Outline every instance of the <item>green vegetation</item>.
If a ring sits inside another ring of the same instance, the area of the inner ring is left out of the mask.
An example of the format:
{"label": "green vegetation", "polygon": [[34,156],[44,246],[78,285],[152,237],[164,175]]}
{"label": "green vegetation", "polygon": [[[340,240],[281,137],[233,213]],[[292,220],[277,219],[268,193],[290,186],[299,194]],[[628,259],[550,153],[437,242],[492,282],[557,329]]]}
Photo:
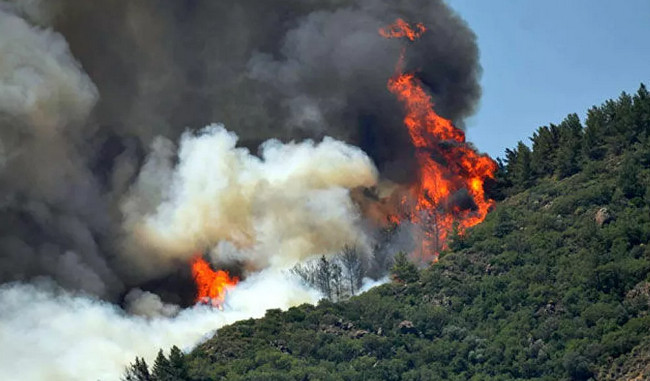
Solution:
{"label": "green vegetation", "polygon": [[456,234],[438,263],[420,271],[398,256],[392,269],[395,281],[339,303],[324,300],[317,306],[303,305],[285,311],[269,310],[263,319],[242,321],[220,329],[217,335],[180,360],[191,380],[555,380],[624,379],[638,376],[650,357],[650,190],[650,96],[643,85],[635,96],[624,94],[618,99],[590,109],[584,128],[576,115],[569,115],[562,123],[539,128],[532,137],[532,149],[522,143],[507,152],[490,193],[503,200],[484,222],[462,235]]}

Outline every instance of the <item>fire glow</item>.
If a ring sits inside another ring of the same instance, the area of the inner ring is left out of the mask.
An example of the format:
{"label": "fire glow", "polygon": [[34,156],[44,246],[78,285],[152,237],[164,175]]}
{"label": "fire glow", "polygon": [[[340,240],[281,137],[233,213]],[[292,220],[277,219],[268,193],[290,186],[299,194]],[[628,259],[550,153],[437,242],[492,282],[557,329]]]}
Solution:
{"label": "fire glow", "polygon": [[225,299],[227,293],[234,288],[239,281],[239,277],[231,277],[227,271],[221,270],[213,270],[210,266],[208,262],[203,259],[200,255],[196,255],[192,261],[192,273],[197,289],[197,293],[196,302],[198,303],[211,305],[215,307],[221,307]]}
{"label": "fire glow", "polygon": [[[465,140],[465,133],[453,125],[451,121],[440,116],[434,111],[432,99],[414,73],[404,73],[404,49],[395,69],[395,74],[389,80],[387,86],[390,92],[394,94],[403,106],[405,111],[404,122],[416,151],[416,159],[418,166],[417,182],[410,188],[410,195],[401,200],[403,205],[415,204],[407,209],[406,217],[423,228],[424,237],[416,255],[423,260],[436,260],[440,250],[445,248],[448,234],[456,224],[459,233],[483,221],[489,210],[494,204],[493,200],[485,198],[484,187],[485,179],[494,178],[496,164],[489,156],[478,154]],[[424,25],[419,23],[412,27],[402,19],[398,19],[395,23],[379,30],[380,35],[387,38],[406,38],[413,42],[427,31]],[[456,203],[452,202],[452,197],[460,192],[466,192],[474,203],[469,207],[462,208]]]}

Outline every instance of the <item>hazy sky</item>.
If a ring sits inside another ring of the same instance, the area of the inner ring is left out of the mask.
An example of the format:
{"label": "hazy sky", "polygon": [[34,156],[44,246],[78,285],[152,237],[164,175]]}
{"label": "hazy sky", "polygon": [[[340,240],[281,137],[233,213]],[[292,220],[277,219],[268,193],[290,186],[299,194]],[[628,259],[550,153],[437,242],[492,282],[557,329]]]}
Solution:
{"label": "hazy sky", "polygon": [[529,143],[528,138],[538,126],[559,122],[569,113],[577,112],[583,122],[587,108],[619,95],[621,91],[636,92],[641,81],[650,87],[650,0],[553,0],[525,1],[503,0],[448,0],[449,4],[464,18],[477,35],[481,53],[483,97],[477,114],[468,121],[468,138],[481,150],[495,156],[502,156],[505,148],[514,146],[519,139]]}

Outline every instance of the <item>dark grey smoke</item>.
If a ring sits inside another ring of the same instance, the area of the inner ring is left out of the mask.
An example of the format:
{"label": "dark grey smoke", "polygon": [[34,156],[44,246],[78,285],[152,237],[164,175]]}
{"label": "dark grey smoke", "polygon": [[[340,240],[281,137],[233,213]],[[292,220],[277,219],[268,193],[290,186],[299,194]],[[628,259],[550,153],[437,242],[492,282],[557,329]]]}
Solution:
{"label": "dark grey smoke", "polygon": [[[72,70],[79,69],[81,82],[74,87],[83,95],[73,102],[57,91],[56,95],[64,100],[48,108],[44,117],[61,119],[46,125],[3,107],[1,57],[0,62],[0,190],[0,282],[27,280],[40,275],[51,276],[64,286],[111,298],[147,280],[128,277],[114,259],[119,248],[121,216],[117,204],[143,163],[145,154],[156,135],[175,140],[185,128],[199,128],[213,121],[222,122],[252,148],[272,136],[284,140],[332,136],[358,145],[374,159],[382,174],[396,181],[408,181],[412,166],[410,143],[401,123],[402,109],[386,88],[404,41],[382,39],[376,31],[399,17],[411,22],[423,22],[429,30],[408,49],[407,70],[416,70],[433,95],[439,113],[459,123],[473,111],[480,95],[478,53],[474,33],[440,0],[397,1],[393,0],[247,0],[225,1],[176,0],[104,1],[70,0],[27,1],[18,0],[0,5],[36,25],[50,27],[64,37],[37,29],[49,43],[66,44],[79,63],[61,62]],[[57,133],[43,134],[41,128],[53,129]]]}

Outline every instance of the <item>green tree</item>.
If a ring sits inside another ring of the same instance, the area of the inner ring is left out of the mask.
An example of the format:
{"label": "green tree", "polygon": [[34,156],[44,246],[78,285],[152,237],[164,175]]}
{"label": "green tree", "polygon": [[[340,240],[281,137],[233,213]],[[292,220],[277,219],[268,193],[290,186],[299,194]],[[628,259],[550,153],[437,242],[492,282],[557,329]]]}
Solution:
{"label": "green tree", "polygon": [[577,114],[569,114],[559,126],[560,142],[554,165],[559,178],[568,177],[578,172],[580,168],[581,149],[582,137],[582,126]]}
{"label": "green tree", "polygon": [[625,155],[618,178],[618,184],[625,196],[630,199],[643,196],[645,190],[639,179],[640,169],[637,159],[630,153]]}
{"label": "green tree", "polygon": [[604,138],[605,120],[605,115],[599,107],[593,107],[587,111],[587,117],[585,122],[586,126],[584,130],[582,153],[586,160],[599,160],[603,159],[607,151]]}
{"label": "green tree", "polygon": [[152,368],[152,372],[151,376],[152,380],[157,381],[174,381],[172,368],[170,362],[165,356],[162,349],[160,349],[155,360]]}
{"label": "green tree", "polygon": [[149,372],[148,366],[143,358],[136,357],[134,363],[130,364],[126,369],[124,374],[121,379],[124,381],[153,381],[153,380]]}
{"label": "green tree", "polygon": [[408,260],[406,253],[400,251],[395,257],[393,266],[391,270],[391,274],[394,279],[406,283],[416,282],[419,278],[419,270],[413,263]]}
{"label": "green tree", "polygon": [[171,377],[171,380],[178,381],[186,381],[188,378],[188,370],[187,365],[185,361],[185,357],[181,351],[178,347],[174,345],[170,350],[169,361]]}
{"label": "green tree", "polygon": [[647,136],[650,135],[650,94],[647,89],[645,85],[642,83],[639,88],[639,89],[633,98],[633,109],[634,123],[639,133],[645,133]]}
{"label": "green tree", "polygon": [[464,235],[460,230],[458,222],[454,222],[448,236],[447,240],[449,249],[453,251],[457,251],[467,247],[467,244],[465,240]]}
{"label": "green tree", "polygon": [[511,180],[515,189],[520,190],[527,189],[532,184],[534,177],[532,166],[531,149],[522,142],[520,140],[515,150],[506,150],[508,174],[511,175]]}
{"label": "green tree", "polygon": [[540,127],[533,135],[531,139],[532,143],[531,166],[535,173],[539,176],[545,176],[552,175],[555,169],[554,166],[556,156],[559,144],[559,133],[558,129],[555,125],[551,124],[550,127]]}

